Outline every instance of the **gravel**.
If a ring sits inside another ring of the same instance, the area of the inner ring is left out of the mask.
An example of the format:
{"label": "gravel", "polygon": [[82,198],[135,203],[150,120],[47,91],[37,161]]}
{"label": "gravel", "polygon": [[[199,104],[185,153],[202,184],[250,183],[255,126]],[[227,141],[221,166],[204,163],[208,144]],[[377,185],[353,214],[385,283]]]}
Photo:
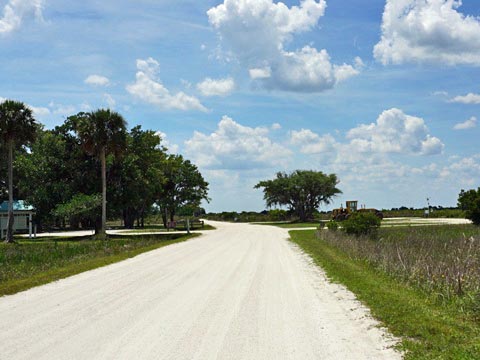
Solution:
{"label": "gravel", "polygon": [[302,359],[401,359],[401,354],[393,350],[396,341],[370,317],[368,310],[344,287],[329,282],[322,271],[288,239],[288,230],[270,226],[211,222],[217,229],[192,240],[155,250],[124,261],[13,295],[0,298],[0,359]]}

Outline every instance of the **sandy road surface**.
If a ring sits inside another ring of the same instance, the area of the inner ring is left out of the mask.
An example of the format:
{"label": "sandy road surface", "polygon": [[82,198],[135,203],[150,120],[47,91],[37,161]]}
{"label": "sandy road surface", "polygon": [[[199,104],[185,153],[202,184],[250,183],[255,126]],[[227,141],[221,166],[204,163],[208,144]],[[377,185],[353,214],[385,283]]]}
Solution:
{"label": "sandy road surface", "polygon": [[351,294],[339,286],[328,283],[323,276],[295,246],[287,241],[287,230],[269,226],[214,223],[218,230],[209,232],[196,239],[149,252],[128,260],[11,296],[0,298],[0,359],[302,359],[400,359],[399,355],[388,347],[393,344],[375,324]]}

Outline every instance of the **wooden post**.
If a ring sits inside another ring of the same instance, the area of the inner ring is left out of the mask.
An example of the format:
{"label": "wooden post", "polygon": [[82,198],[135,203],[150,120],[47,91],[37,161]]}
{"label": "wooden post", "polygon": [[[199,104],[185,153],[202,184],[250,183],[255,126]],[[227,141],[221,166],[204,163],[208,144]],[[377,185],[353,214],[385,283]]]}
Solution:
{"label": "wooden post", "polygon": [[29,223],[29,239],[33,238],[32,237],[32,213],[29,213],[28,217]]}

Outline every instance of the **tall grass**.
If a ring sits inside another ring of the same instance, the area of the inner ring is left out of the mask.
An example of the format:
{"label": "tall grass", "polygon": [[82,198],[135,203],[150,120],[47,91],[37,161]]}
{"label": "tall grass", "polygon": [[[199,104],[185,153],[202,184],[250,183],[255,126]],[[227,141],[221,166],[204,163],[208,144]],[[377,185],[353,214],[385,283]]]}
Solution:
{"label": "tall grass", "polygon": [[162,244],[180,237],[180,235],[148,235],[121,237],[122,236],[112,237],[107,240],[72,239],[47,239],[32,241],[19,240],[17,244],[10,245],[4,244],[0,244],[0,284],[10,281],[20,279],[24,279],[43,272],[57,269],[74,264],[79,264],[92,259],[110,257],[120,254],[144,248],[158,244]]}
{"label": "tall grass", "polygon": [[354,259],[366,261],[375,267],[408,283],[412,284],[433,295],[442,302],[458,304],[464,311],[474,315],[480,320],[480,229],[470,225],[447,225],[449,226],[386,228],[380,229],[376,238],[350,236],[340,231],[319,230],[317,236],[345,252]]}

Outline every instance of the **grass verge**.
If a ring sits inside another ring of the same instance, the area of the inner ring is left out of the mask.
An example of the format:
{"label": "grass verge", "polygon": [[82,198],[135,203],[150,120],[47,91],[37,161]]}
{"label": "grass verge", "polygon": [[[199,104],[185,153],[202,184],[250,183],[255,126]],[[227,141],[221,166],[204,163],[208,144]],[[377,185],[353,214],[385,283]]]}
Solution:
{"label": "grass verge", "polygon": [[54,239],[50,238],[35,242],[27,241],[21,241],[16,244],[0,244],[0,296],[12,294],[83,272],[124,260],[152,250],[176,243],[182,242],[197,236],[199,234],[183,235],[175,235],[153,235],[127,236],[123,237],[118,235],[111,237],[107,241],[71,238]]}
{"label": "grass verge", "polygon": [[[155,227],[147,226],[143,227],[145,228],[139,228],[123,230],[119,233],[122,234],[128,234],[145,233],[149,232],[162,233],[166,233],[178,230],[166,229],[164,227],[160,227],[154,226]],[[215,226],[210,225],[206,224],[203,227],[195,225],[195,226],[190,228],[190,231],[199,231],[216,230]],[[177,231],[185,231],[186,233],[186,229],[182,228]]]}
{"label": "grass verge", "polygon": [[402,338],[401,349],[405,351],[405,359],[480,359],[480,327],[478,321],[467,316],[453,305],[440,305],[434,298],[414,287],[406,284],[374,268],[365,261],[353,260],[344,252],[315,237],[315,231],[290,231],[291,240],[297,244],[321,266],[332,280],[343,284],[351,291],[356,294],[357,298],[371,309],[372,315],[383,323],[390,331],[394,335]]}

